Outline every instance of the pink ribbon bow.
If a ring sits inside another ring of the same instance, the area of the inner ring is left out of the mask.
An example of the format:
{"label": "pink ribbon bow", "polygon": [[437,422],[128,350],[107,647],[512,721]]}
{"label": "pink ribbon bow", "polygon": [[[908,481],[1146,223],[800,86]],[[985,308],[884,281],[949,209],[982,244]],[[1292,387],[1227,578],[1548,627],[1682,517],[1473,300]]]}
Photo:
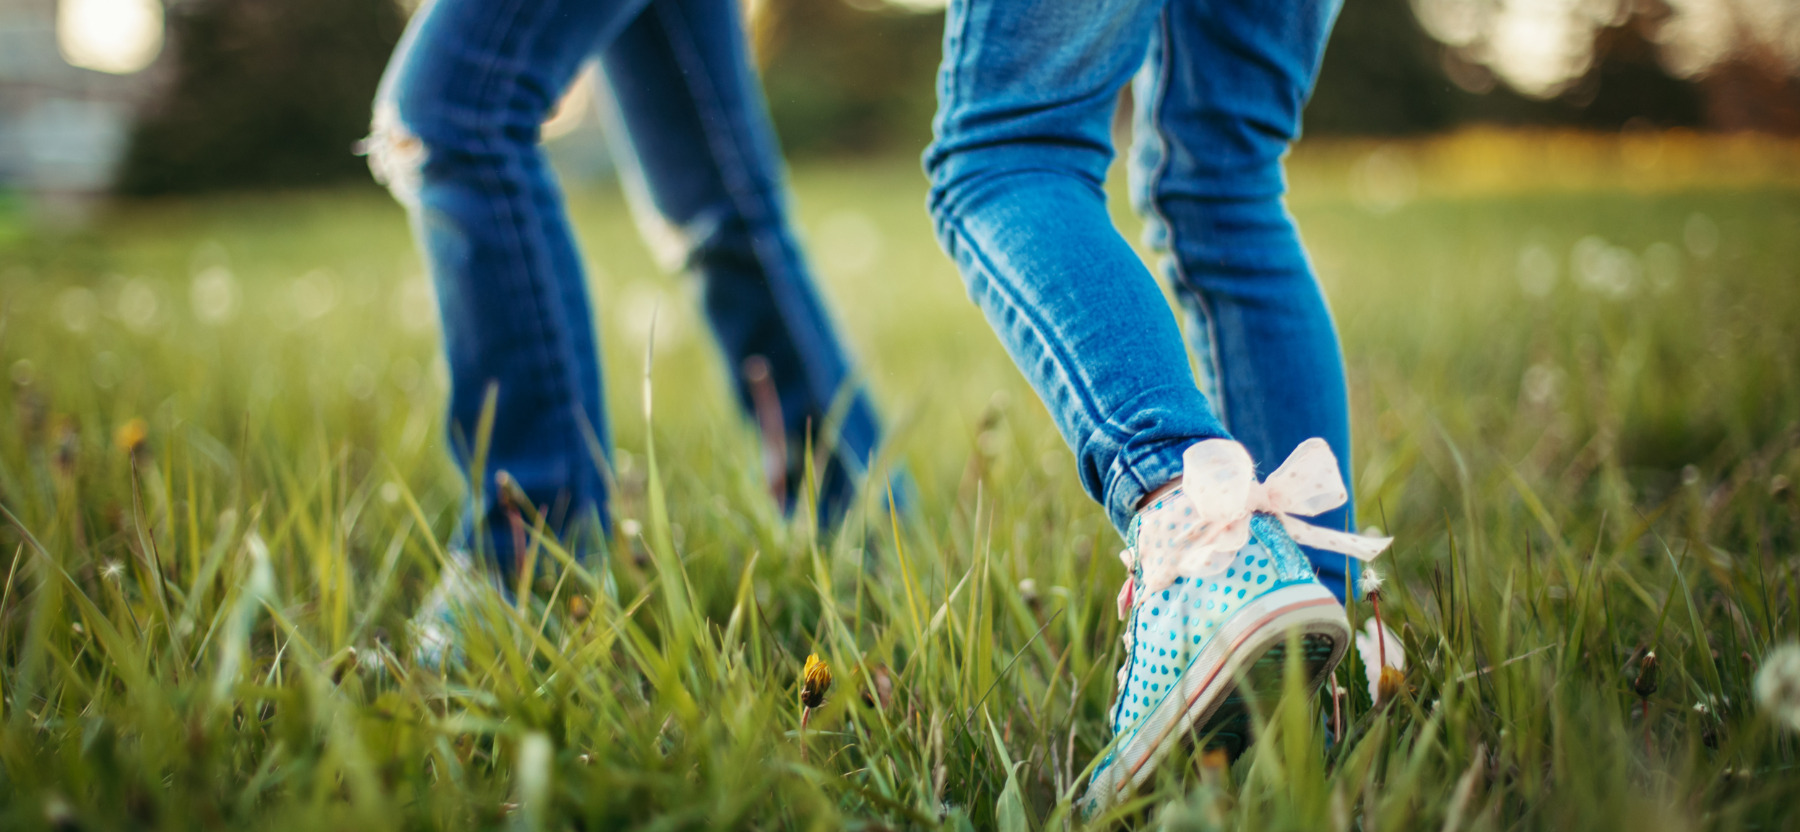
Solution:
{"label": "pink ribbon bow", "polygon": [[[1137,550],[1120,553],[1130,569],[1133,557],[1143,566],[1144,593],[1160,591],[1180,576],[1203,578],[1223,571],[1251,538],[1250,519],[1257,512],[1273,515],[1298,544],[1341,553],[1366,561],[1375,558],[1391,544],[1392,538],[1367,536],[1324,528],[1305,522],[1294,515],[1313,516],[1342,505],[1349,499],[1334,456],[1325,440],[1314,438],[1302,442],[1282,465],[1261,482],[1256,481],[1253,459],[1240,443],[1224,439],[1204,440],[1189,447],[1184,454],[1180,494],[1172,495],[1154,521],[1141,524]],[[1118,598],[1121,618],[1127,616],[1139,589],[1128,579]]]}

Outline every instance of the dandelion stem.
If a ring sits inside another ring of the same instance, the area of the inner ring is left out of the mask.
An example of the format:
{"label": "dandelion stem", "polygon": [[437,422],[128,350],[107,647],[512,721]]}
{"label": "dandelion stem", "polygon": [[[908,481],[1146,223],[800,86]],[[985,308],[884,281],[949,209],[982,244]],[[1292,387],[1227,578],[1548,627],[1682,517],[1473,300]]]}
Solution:
{"label": "dandelion stem", "polygon": [[522,568],[524,555],[527,549],[525,531],[522,516],[515,506],[508,505],[506,509],[511,535],[515,568]]}
{"label": "dandelion stem", "polygon": [[807,762],[808,753],[805,735],[810,716],[811,708],[803,705],[799,731],[799,740],[801,759],[803,764]]}
{"label": "dandelion stem", "polygon": [[1330,681],[1333,710],[1332,732],[1334,741],[1341,744],[1344,739],[1341,703],[1344,695],[1336,681],[1334,672],[1333,677]]}
{"label": "dandelion stem", "polygon": [[[1377,627],[1375,633],[1378,650],[1378,667],[1382,672],[1389,666],[1386,659],[1386,642],[1387,630],[1382,620],[1381,609],[1379,601],[1380,593],[1372,592],[1369,597]],[[1379,680],[1379,670],[1377,676]]]}

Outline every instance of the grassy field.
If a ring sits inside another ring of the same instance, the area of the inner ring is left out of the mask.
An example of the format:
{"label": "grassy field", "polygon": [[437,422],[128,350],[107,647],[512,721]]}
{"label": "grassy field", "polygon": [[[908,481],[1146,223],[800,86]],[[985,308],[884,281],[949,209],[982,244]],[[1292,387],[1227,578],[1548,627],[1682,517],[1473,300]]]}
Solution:
{"label": "grassy field", "polygon": [[[405,622],[436,576],[463,488],[443,449],[435,308],[398,208],[373,189],[123,206],[82,231],[43,229],[0,214],[0,503],[13,518],[0,523],[0,826],[7,829],[840,828],[1064,829],[1083,825],[1071,806],[1106,730],[1118,650],[1119,540],[1078,487],[1067,451],[929,237],[915,164],[902,160],[804,166],[794,174],[806,232],[841,320],[893,427],[892,455],[919,485],[919,512],[895,528],[872,493],[838,535],[782,521],[762,491],[754,435],[732,412],[688,282],[655,271],[610,186],[581,187],[572,195],[601,320],[622,491],[611,559],[557,571],[516,608],[491,598],[463,669],[442,673],[414,666]],[[1767,651],[1800,635],[1800,191],[1794,146],[1467,137],[1430,144],[1303,147],[1294,164],[1294,207],[1338,315],[1350,363],[1360,515],[1396,536],[1384,613],[1402,632],[1410,659],[1402,698],[1375,709],[1355,658],[1342,667],[1346,736],[1327,739],[1318,704],[1290,694],[1269,708],[1264,741],[1227,770],[1178,753],[1141,797],[1103,822],[1176,829],[1795,829],[1800,823],[1800,739],[1752,702],[1751,680]],[[815,651],[836,671],[830,699],[800,731],[798,671]],[[1634,692],[1640,647],[1661,657],[1654,692]]]}

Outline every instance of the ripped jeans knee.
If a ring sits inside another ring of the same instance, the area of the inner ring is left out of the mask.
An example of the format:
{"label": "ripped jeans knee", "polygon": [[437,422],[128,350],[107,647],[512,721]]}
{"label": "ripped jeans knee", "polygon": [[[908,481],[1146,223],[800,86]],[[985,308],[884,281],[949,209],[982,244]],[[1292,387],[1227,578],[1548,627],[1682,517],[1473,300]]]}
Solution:
{"label": "ripped jeans knee", "polygon": [[418,206],[424,166],[428,156],[425,143],[403,123],[398,106],[391,101],[381,101],[375,108],[369,135],[356,144],[356,152],[365,156],[374,179],[388,189],[408,209]]}

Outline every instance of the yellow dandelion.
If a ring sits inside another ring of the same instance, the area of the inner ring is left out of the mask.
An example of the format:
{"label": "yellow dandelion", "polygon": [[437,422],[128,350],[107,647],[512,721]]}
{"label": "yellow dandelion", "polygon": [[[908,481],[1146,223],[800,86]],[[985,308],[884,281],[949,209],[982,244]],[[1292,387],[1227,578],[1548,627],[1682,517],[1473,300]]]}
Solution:
{"label": "yellow dandelion", "polygon": [[1372,617],[1365,622],[1364,631],[1355,635],[1355,641],[1366,672],[1369,696],[1374,703],[1378,705],[1391,701],[1405,689],[1406,658],[1403,644],[1397,635]]}
{"label": "yellow dandelion", "polygon": [[819,707],[825,699],[833,680],[832,673],[829,665],[815,654],[811,654],[807,657],[802,673],[802,683],[800,693],[800,701],[802,706],[807,709]]}
{"label": "yellow dandelion", "polygon": [[1391,666],[1386,666],[1381,669],[1377,682],[1375,700],[1377,704],[1393,701],[1405,688],[1405,677],[1403,672]]}
{"label": "yellow dandelion", "polygon": [[134,456],[143,452],[147,446],[148,432],[148,426],[143,418],[134,418],[119,427],[114,436],[115,447],[122,452]]}

